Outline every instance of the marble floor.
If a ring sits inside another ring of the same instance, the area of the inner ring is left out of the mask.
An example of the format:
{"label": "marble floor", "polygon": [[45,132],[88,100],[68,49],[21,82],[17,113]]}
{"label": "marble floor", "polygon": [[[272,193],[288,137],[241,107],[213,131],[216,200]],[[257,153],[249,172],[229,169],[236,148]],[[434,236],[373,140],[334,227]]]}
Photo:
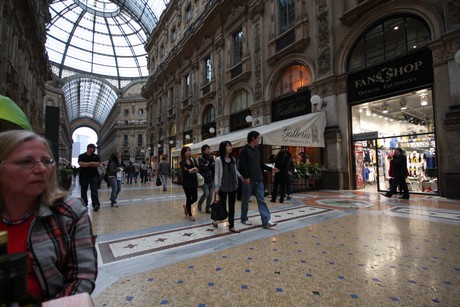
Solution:
{"label": "marble floor", "polygon": [[[118,199],[119,208],[111,208],[109,198],[110,190],[104,185],[99,194],[103,207],[97,212],[89,209],[97,239],[99,271],[96,288],[92,295],[95,306],[350,306],[460,306],[460,202],[434,196],[412,195],[410,200],[388,199],[376,192],[320,190],[294,194],[290,201],[272,203],[266,198],[272,217],[279,225],[270,229],[262,229],[255,199],[251,201],[249,215],[253,225],[247,226],[240,223],[238,201],[235,226],[242,231],[238,234],[229,234],[227,222],[221,222],[216,229],[210,224],[210,215],[193,208],[196,223],[185,218],[182,207],[185,197],[181,187],[170,183],[170,189],[165,193],[152,182],[138,184],[124,184]],[[73,185],[72,193],[79,196],[79,186]]]}

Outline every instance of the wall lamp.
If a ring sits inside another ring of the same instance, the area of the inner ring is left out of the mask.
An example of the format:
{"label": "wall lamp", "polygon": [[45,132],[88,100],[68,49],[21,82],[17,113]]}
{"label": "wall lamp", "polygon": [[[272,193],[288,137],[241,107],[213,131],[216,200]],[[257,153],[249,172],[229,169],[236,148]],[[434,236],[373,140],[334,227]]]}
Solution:
{"label": "wall lamp", "polygon": [[323,98],[322,98],[318,95],[312,95],[310,101],[312,105],[312,112],[318,112],[322,110],[323,110],[323,108],[327,106],[327,104],[324,100]]}
{"label": "wall lamp", "polygon": [[188,140],[190,139],[190,135],[186,134],[188,135],[185,135],[185,139]]}
{"label": "wall lamp", "polygon": [[169,144],[172,145],[173,145],[174,141],[173,140],[169,140]]}
{"label": "wall lamp", "polygon": [[210,127],[209,129],[209,133],[212,134],[216,133],[215,132],[215,128],[214,127]]}
{"label": "wall lamp", "polygon": [[158,144],[157,147],[160,148],[162,147],[162,144]]}
{"label": "wall lamp", "polygon": [[460,50],[458,50],[455,54],[454,58],[456,62],[456,63],[460,64]]}

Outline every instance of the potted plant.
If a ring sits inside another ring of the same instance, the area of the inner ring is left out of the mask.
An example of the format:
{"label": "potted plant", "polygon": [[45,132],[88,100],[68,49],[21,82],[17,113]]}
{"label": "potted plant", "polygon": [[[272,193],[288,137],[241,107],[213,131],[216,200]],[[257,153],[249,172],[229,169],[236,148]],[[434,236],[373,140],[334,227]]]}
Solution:
{"label": "potted plant", "polygon": [[69,168],[60,168],[58,173],[59,175],[58,179],[60,187],[65,190],[69,190],[71,186],[72,183],[73,169]]}
{"label": "potted plant", "polygon": [[318,163],[309,163],[305,166],[307,167],[307,172],[308,172],[310,177],[317,178],[321,178],[322,173],[328,169],[325,166]]}
{"label": "potted plant", "polygon": [[181,184],[182,182],[182,169],[180,167],[176,167],[172,169],[172,181],[175,183]]}
{"label": "potted plant", "polygon": [[295,165],[295,175],[293,181],[294,189],[298,191],[304,191],[311,188],[315,189],[320,187],[321,183],[319,179],[324,171],[327,169],[325,166],[318,163],[303,163]]}

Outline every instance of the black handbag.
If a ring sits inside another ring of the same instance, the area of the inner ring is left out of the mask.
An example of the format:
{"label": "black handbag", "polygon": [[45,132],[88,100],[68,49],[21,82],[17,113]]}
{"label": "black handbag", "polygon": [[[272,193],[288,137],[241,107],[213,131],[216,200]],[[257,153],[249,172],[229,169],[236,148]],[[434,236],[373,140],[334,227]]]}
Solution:
{"label": "black handbag", "polygon": [[218,194],[214,191],[213,203],[212,201],[211,208],[211,219],[215,221],[222,221],[228,218],[228,213],[225,205],[224,205],[220,202],[220,198]]}
{"label": "black handbag", "polygon": [[160,176],[157,176],[156,182],[156,186],[161,186],[162,184],[162,180],[161,182]]}

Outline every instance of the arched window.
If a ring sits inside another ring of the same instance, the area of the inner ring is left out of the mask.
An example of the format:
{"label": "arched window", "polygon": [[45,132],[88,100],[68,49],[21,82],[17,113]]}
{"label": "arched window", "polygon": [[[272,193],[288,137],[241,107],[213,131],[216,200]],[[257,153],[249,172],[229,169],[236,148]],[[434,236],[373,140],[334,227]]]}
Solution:
{"label": "arched window", "polygon": [[355,71],[363,68],[381,63],[393,58],[400,56],[425,46],[430,40],[430,32],[428,27],[425,22],[418,18],[413,16],[400,16],[387,19],[376,24],[371,28],[366,31],[356,43],[353,48],[348,63],[348,71]]}
{"label": "arched window", "polygon": [[277,82],[275,86],[274,93],[274,98],[280,97],[285,95],[294,93],[298,91],[298,89],[306,87],[312,85],[312,77],[310,72],[307,67],[300,65],[293,65],[286,69],[280,77]]}
{"label": "arched window", "polygon": [[249,109],[252,105],[252,101],[250,97],[250,95],[247,91],[242,89],[234,94],[232,104],[231,102],[230,110],[230,114],[232,114],[245,110]]}
{"label": "arched window", "polygon": [[214,123],[215,121],[215,110],[214,106],[210,105],[206,108],[206,109],[203,115],[203,122],[204,126],[206,124]]}

